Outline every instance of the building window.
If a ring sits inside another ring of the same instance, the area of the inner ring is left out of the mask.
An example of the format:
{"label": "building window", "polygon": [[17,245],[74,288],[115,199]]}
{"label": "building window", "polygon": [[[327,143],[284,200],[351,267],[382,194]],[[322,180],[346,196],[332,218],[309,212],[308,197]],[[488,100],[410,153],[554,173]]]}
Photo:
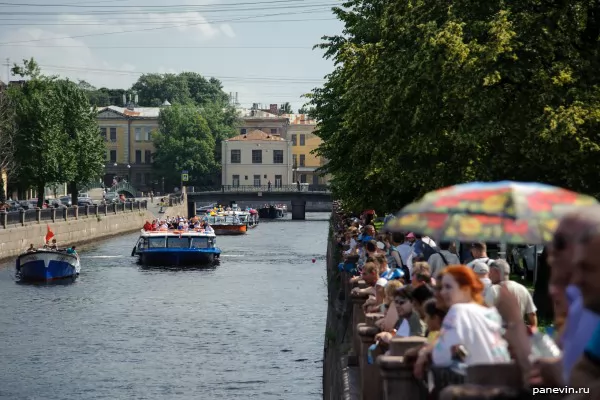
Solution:
{"label": "building window", "polygon": [[135,141],[139,141],[138,142],[142,140],[142,131],[141,127],[135,127]]}
{"label": "building window", "polygon": [[135,153],[135,160],[136,164],[141,164],[142,162],[142,154],[141,150],[136,150]]}
{"label": "building window", "polygon": [[261,176],[259,175],[254,175],[253,180],[254,186],[257,187],[261,186]]}
{"label": "building window", "polygon": [[117,131],[116,127],[111,127],[110,130],[110,141],[114,143],[115,142],[117,141]]}
{"label": "building window", "polygon": [[152,129],[151,127],[147,127],[145,130],[145,141],[151,141],[151,135]]}
{"label": "building window", "polygon": [[152,163],[152,154],[150,150],[145,150],[145,155],[144,153],[145,159],[145,163],[148,164]]}
{"label": "building window", "polygon": [[232,186],[235,187],[239,187],[240,185],[240,176],[238,175],[233,175],[232,178]]}
{"label": "building window", "polygon": [[271,128],[270,130],[271,134],[277,134],[277,129],[275,128]]}
{"label": "building window", "polygon": [[300,183],[307,183],[307,178],[306,174],[301,174],[300,177]]}
{"label": "building window", "polygon": [[255,164],[261,164],[262,162],[262,150],[252,150],[252,163]]}
{"label": "building window", "polygon": [[312,184],[314,185],[318,185],[319,183],[319,176],[317,174],[313,174],[312,179]]}
{"label": "building window", "polygon": [[231,163],[241,163],[241,150],[231,150]]}
{"label": "building window", "polygon": [[292,134],[291,137],[292,142],[292,146],[297,146],[297,136],[296,134]]}
{"label": "building window", "polygon": [[282,175],[275,175],[275,187],[277,188],[281,188],[282,186]]}
{"label": "building window", "polygon": [[245,135],[247,131],[246,128],[242,128],[240,131],[242,135]]}
{"label": "building window", "polygon": [[248,176],[245,176],[245,180],[247,181],[248,180]]}
{"label": "building window", "polygon": [[305,156],[306,155],[302,154],[300,156],[300,167],[304,167],[305,165]]}
{"label": "building window", "polygon": [[276,164],[283,164],[283,150],[273,150],[273,163]]}
{"label": "building window", "polygon": [[110,150],[110,162],[115,163],[117,160],[117,151],[115,150]]}
{"label": "building window", "polygon": [[100,134],[104,141],[106,142],[107,140],[107,129],[105,128],[100,128]]}
{"label": "building window", "polygon": [[300,146],[305,146],[305,142],[306,136],[305,134],[300,134]]}
{"label": "building window", "polygon": [[293,168],[297,168],[297,154],[293,154]]}

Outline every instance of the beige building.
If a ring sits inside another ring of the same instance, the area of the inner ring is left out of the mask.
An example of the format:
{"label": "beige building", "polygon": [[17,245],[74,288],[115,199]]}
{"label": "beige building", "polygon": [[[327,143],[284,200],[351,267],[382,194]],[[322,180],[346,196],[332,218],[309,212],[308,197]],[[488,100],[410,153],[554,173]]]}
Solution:
{"label": "beige building", "polygon": [[316,121],[310,119],[306,114],[286,114],[282,116],[288,117],[289,125],[287,132],[287,137],[292,143],[292,148],[293,182],[297,181],[314,185],[327,184],[327,176],[323,176],[315,171],[324,165],[324,160],[313,153],[322,143],[321,139],[313,133],[316,127]]}
{"label": "beige building", "polygon": [[291,142],[276,134],[267,133],[261,130],[253,130],[222,142],[222,184],[229,186],[267,186],[269,181],[275,187],[293,184],[292,177],[292,169]]}
{"label": "beige building", "polygon": [[282,116],[258,109],[249,109],[243,108],[238,110],[239,112],[241,123],[239,127],[239,131],[240,135],[246,134],[256,130],[259,130],[272,135],[278,135],[284,138],[287,138],[287,132],[289,124],[289,120],[286,116]]}
{"label": "beige building", "polygon": [[160,111],[158,107],[151,108],[133,107],[126,108],[114,106],[109,106],[98,109],[98,121],[100,132],[106,143],[106,157],[104,181],[104,185],[111,186],[114,178],[125,179],[140,191],[161,190],[159,179],[152,175],[152,154],[155,150],[152,141],[152,133],[158,129],[158,119]]}

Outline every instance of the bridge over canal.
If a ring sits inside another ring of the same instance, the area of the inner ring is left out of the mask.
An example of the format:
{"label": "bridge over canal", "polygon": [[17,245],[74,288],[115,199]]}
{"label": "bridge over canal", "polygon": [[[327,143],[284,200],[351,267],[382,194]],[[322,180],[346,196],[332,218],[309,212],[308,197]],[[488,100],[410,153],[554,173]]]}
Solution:
{"label": "bridge over canal", "polygon": [[225,185],[217,187],[206,188],[192,187],[187,187],[188,215],[195,215],[196,211],[196,203],[215,203],[226,205],[233,203],[248,202],[270,204],[287,202],[291,202],[292,219],[299,220],[305,220],[306,206],[307,201],[312,202],[332,202],[332,197],[328,186],[324,185],[299,185],[271,186],[231,186]]}

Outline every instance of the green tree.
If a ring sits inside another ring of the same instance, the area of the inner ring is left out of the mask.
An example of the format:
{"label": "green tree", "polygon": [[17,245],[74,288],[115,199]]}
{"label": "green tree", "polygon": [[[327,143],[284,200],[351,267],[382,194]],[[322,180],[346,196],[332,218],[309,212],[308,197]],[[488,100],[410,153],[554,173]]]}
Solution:
{"label": "green tree", "polygon": [[86,183],[93,179],[98,178],[102,170],[105,154],[95,116],[83,91],[75,83],[42,75],[37,63],[32,59],[25,60],[22,66],[14,65],[13,74],[30,78],[24,85],[10,88],[8,94],[15,107],[15,122],[16,126],[15,145],[15,157],[19,165],[19,180],[22,185],[36,188],[38,193],[38,206],[42,206],[44,199],[44,189],[48,185],[70,181],[71,193],[76,201],[78,183]]}
{"label": "green tree", "polygon": [[279,115],[286,114],[292,114],[293,112],[291,105],[289,102],[287,102],[285,103],[280,105],[279,111]]}
{"label": "green tree", "polygon": [[68,181],[71,176],[71,171],[64,169],[69,163],[69,154],[65,149],[69,139],[68,135],[62,128],[61,113],[56,111],[59,104],[55,82],[55,78],[43,76],[36,62],[32,59],[24,61],[22,66],[15,65],[12,70],[13,74],[30,78],[23,86],[14,86],[8,89],[8,94],[15,107],[15,119],[17,130],[15,137],[15,157],[19,163],[19,180],[23,185],[36,188],[38,193],[38,206],[41,207],[44,200],[44,188],[48,184]]}
{"label": "green tree", "polygon": [[15,176],[16,172],[17,172],[14,154],[15,148],[15,135],[16,133],[14,115],[14,107],[7,95],[0,93],[0,203],[5,202],[7,197],[3,187],[5,183],[3,178],[2,171]]}
{"label": "green tree", "polygon": [[188,170],[192,180],[202,184],[212,177],[217,168],[214,155],[215,149],[215,141],[207,120],[195,106],[174,105],[174,106],[162,109],[159,118],[159,131],[153,134],[153,139],[156,150],[153,156],[153,165],[159,175],[163,177],[170,187],[179,186],[182,170]]}
{"label": "green tree", "polygon": [[227,104],[228,96],[223,92],[221,82],[215,78],[206,79],[202,75],[192,72],[185,72],[178,74],[148,74],[142,75],[132,87],[132,91],[136,92],[139,97],[139,105],[144,106],[159,107],[166,99],[172,104],[194,104],[198,106],[203,106],[208,104],[215,103],[223,105]]}
{"label": "green tree", "polygon": [[55,81],[61,114],[62,125],[69,138],[67,145],[67,150],[70,155],[69,164],[65,166],[65,170],[72,171],[69,183],[69,191],[72,197],[72,203],[77,205],[78,188],[82,184],[86,184],[98,180],[103,172],[106,153],[104,142],[99,133],[95,108],[91,108],[84,91],[76,84],[68,80]]}
{"label": "green tree", "polygon": [[533,0],[526,0],[516,4],[499,1],[454,0],[450,2],[393,0],[385,3],[377,0],[357,0],[344,3],[344,9],[334,10],[345,25],[343,36],[326,37],[320,46],[336,65],[324,86],[314,90],[310,97],[319,126],[316,133],[324,140],[319,153],[328,160],[327,170],[333,174],[332,186],[338,196],[354,208],[373,207],[392,211],[433,189],[466,181],[506,179],[547,182],[596,195],[600,194],[600,185],[594,177],[598,174],[597,158],[600,151],[597,129],[600,115],[600,99],[598,69],[600,60],[598,47],[600,4],[589,1],[539,3]]}

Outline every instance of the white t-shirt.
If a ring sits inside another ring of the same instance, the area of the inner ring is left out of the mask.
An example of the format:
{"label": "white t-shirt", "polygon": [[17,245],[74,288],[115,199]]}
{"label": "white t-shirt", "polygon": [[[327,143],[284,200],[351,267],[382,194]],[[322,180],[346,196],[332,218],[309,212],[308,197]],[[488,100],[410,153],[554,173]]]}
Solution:
{"label": "white t-shirt", "polygon": [[408,322],[405,318],[401,323],[397,331],[396,336],[399,337],[409,337],[410,335],[410,327]]}
{"label": "white t-shirt", "polygon": [[505,281],[500,284],[493,285],[485,292],[485,303],[491,306],[495,305],[499,295],[500,285],[506,286],[506,287],[516,298],[518,302],[521,313],[524,316],[531,313],[535,313],[537,309],[533,301],[531,294],[527,288],[517,282],[508,280],[510,281]]}
{"label": "white t-shirt", "polygon": [[489,266],[494,260],[491,259],[487,257],[481,257],[483,258],[478,258],[473,260],[466,265],[473,270],[475,263],[480,262],[481,262]]}
{"label": "white t-shirt", "polygon": [[452,306],[443,321],[439,337],[432,353],[433,364],[437,366],[448,366],[453,363],[451,348],[456,345],[463,345],[468,353],[465,361],[466,365],[502,363],[511,362],[506,342],[502,337],[502,320],[496,308],[488,308],[475,303],[460,303]]}

